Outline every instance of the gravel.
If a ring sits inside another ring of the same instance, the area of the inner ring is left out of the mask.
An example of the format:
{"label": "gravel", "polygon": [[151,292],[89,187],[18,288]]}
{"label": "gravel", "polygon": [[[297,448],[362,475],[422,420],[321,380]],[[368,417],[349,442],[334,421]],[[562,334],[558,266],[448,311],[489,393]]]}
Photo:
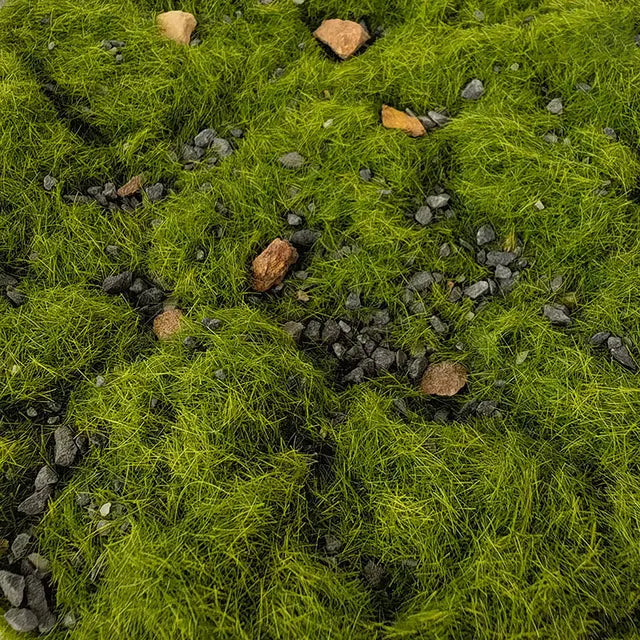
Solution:
{"label": "gravel", "polygon": [[12,286],[8,286],[5,291],[5,294],[11,303],[15,307],[19,307],[23,305],[28,301],[26,295],[14,287]]}
{"label": "gravel", "polygon": [[233,154],[234,151],[232,146],[229,141],[223,138],[215,138],[211,144],[211,148],[217,156],[221,159],[223,159]]}
{"label": "gravel", "polygon": [[363,181],[367,182],[371,181],[371,180],[373,176],[372,171],[368,168],[364,167],[359,170],[359,173],[360,177]]}
{"label": "gravel", "polygon": [[618,137],[616,132],[613,128],[609,127],[604,127],[603,132],[607,137],[613,141],[617,141]]}
{"label": "gravel", "polygon": [[621,344],[620,346],[614,348],[610,348],[610,353],[613,359],[620,364],[634,373],[638,371],[638,366],[625,345]]}
{"label": "gravel", "polygon": [[554,325],[563,326],[567,327],[571,325],[571,319],[568,314],[568,310],[564,305],[554,304],[544,305],[543,312],[544,316]]}
{"label": "gravel", "polygon": [[561,98],[554,98],[547,104],[546,108],[549,113],[556,115],[561,115],[563,112],[563,104]]}
{"label": "gravel", "polygon": [[611,350],[619,348],[623,346],[623,342],[621,338],[616,336],[612,336],[608,338],[607,343],[607,348]]}
{"label": "gravel", "polygon": [[303,221],[302,217],[294,213],[288,213],[287,218],[287,223],[291,226],[299,226],[301,225]]}
{"label": "gravel", "polygon": [[44,190],[48,191],[52,191],[55,187],[57,184],[57,179],[50,175],[46,175],[43,181]]}
{"label": "gravel", "polygon": [[498,280],[506,280],[512,277],[512,272],[510,268],[502,265],[497,265],[495,269],[495,275]]}
{"label": "gravel", "polygon": [[304,157],[299,153],[294,151],[282,155],[279,159],[280,164],[285,168],[290,169],[299,169],[304,165],[306,161]]}
{"label": "gravel", "polygon": [[44,488],[49,485],[55,485],[58,481],[58,476],[56,472],[50,467],[45,465],[41,468],[36,477],[35,482],[35,489],[40,490]]}
{"label": "gravel", "polygon": [[211,128],[207,128],[198,133],[194,139],[194,145],[201,148],[205,148],[209,147],[217,136],[217,132]]}
{"label": "gravel", "polygon": [[33,493],[18,505],[17,510],[20,512],[30,516],[42,514],[45,510],[52,493],[51,486],[46,487]]}
{"label": "gravel", "polygon": [[311,247],[321,236],[321,232],[308,229],[303,229],[297,231],[293,233],[290,240],[292,244],[298,247],[307,248]]}
{"label": "gravel", "polygon": [[590,344],[593,346],[600,346],[607,342],[610,336],[611,336],[610,332],[603,331],[597,333],[590,338]]}
{"label": "gravel", "polygon": [[164,195],[164,186],[162,183],[158,182],[146,188],[145,191],[149,200],[153,202],[159,201]]}
{"label": "gravel", "polygon": [[394,351],[383,347],[379,347],[371,354],[377,371],[388,371],[392,369],[396,361],[396,355]]}
{"label": "gravel", "polygon": [[468,100],[476,100],[480,98],[484,92],[484,86],[481,80],[475,78],[470,81],[464,88],[461,93],[461,97]]}
{"label": "gravel", "polygon": [[183,144],[181,151],[181,156],[183,161],[188,162],[194,162],[200,160],[204,155],[204,151],[202,148],[187,144]]}
{"label": "gravel", "polygon": [[316,320],[311,320],[307,325],[304,331],[304,337],[313,342],[318,342],[320,339],[322,326],[320,322]]}
{"label": "gravel", "polygon": [[283,329],[293,340],[297,342],[301,339],[304,329],[304,325],[299,322],[291,321],[283,324]]}
{"label": "gravel", "polygon": [[430,323],[435,332],[439,334],[446,334],[449,330],[448,325],[444,322],[437,316],[433,315],[430,319]]}
{"label": "gravel", "polygon": [[463,292],[465,296],[472,300],[476,300],[480,298],[489,292],[490,286],[487,281],[480,281],[465,288]]}
{"label": "gravel", "polygon": [[24,557],[25,557],[31,543],[31,535],[27,533],[22,533],[17,535],[13,542],[11,546],[11,551],[12,555],[15,560],[19,560]]}
{"label": "gravel", "polygon": [[77,448],[73,439],[73,435],[69,427],[61,426],[54,432],[55,446],[55,451],[54,456],[55,464],[60,466],[67,467],[72,465],[77,454]]}
{"label": "gravel", "polygon": [[4,615],[6,621],[13,630],[20,632],[28,633],[35,631],[38,627],[38,620],[35,614],[28,609],[20,609],[14,608],[8,610]]}
{"label": "gravel", "polygon": [[408,289],[412,291],[421,292],[427,291],[434,283],[434,276],[429,272],[424,271],[414,274],[410,279],[408,285]]}
{"label": "gravel", "polygon": [[432,209],[440,209],[446,207],[450,200],[450,195],[445,193],[441,193],[443,194],[431,195],[426,198],[426,202],[428,206]]}
{"label": "gravel", "polygon": [[102,289],[106,294],[113,295],[124,293],[129,290],[133,283],[133,273],[130,271],[126,271],[116,275],[107,277],[103,282]]}
{"label": "gravel", "polygon": [[341,333],[340,327],[335,320],[330,318],[331,319],[326,320],[323,326],[321,334],[321,341],[327,344],[331,344],[340,339]]}
{"label": "gravel", "polygon": [[476,242],[478,246],[483,246],[492,242],[496,239],[496,235],[494,230],[491,225],[487,224],[482,226],[477,230],[476,237]]}
{"label": "gravel", "polygon": [[517,254],[513,252],[501,251],[491,251],[486,254],[486,262],[487,266],[493,267],[497,267],[498,265],[507,266],[514,262],[517,258]]}
{"label": "gravel", "polygon": [[419,208],[415,214],[414,218],[420,225],[425,226],[429,225],[433,220],[433,214],[431,208],[425,205]]}
{"label": "gravel", "polygon": [[446,115],[437,111],[429,110],[427,114],[429,118],[439,126],[445,126],[451,119]]}
{"label": "gravel", "polygon": [[21,605],[24,596],[25,582],[24,577],[4,570],[0,572],[0,588],[4,594],[5,598],[9,601],[12,606],[17,607]]}
{"label": "gravel", "polygon": [[359,309],[361,306],[360,294],[357,292],[350,292],[347,296],[345,304],[346,309],[351,311]]}

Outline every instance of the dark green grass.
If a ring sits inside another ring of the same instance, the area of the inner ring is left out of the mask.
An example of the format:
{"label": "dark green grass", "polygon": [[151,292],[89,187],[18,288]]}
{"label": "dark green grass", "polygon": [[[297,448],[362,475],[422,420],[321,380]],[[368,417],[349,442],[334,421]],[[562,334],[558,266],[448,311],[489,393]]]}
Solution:
{"label": "dark green grass", "polygon": [[[224,2],[12,0],[0,12],[0,266],[19,274],[30,301],[18,310],[0,302],[0,538],[25,528],[15,509],[51,449],[53,427],[37,427],[25,418],[25,407],[63,393],[70,399],[65,421],[75,430],[104,440],[74,472],[37,529],[41,551],[51,559],[59,613],[74,612],[78,625],[50,636],[78,639],[367,639],[629,639],[640,637],[640,453],[638,380],[589,348],[589,335],[607,328],[640,344],[638,201],[640,113],[640,6],[630,1],[307,0],[300,8],[287,0]],[[436,349],[435,359],[461,358],[472,372],[467,398],[498,400],[503,416],[445,424],[429,421],[431,403],[403,381],[390,376],[344,391],[336,387],[328,365],[301,352],[278,327],[287,320],[342,314],[345,296],[352,287],[362,291],[363,312],[387,304],[395,316],[394,340],[400,347]],[[489,221],[502,239],[516,233],[532,265],[514,291],[469,319],[470,304],[453,305],[437,292],[425,299],[427,313],[411,316],[401,297],[410,274],[422,268],[472,278],[486,274],[463,249],[439,259],[440,244],[474,237],[476,227]],[[283,293],[254,306],[249,297],[249,261],[275,236],[287,234],[286,212],[304,208],[307,224],[324,235],[306,258],[308,304],[295,300],[300,283],[289,279]],[[195,354],[177,342],[157,344],[125,301],[102,295],[102,278],[129,267],[165,283],[188,316],[186,330],[208,348]],[[107,215],[94,205],[68,205],[62,195],[109,180],[120,184],[140,172],[173,186],[168,198],[130,214]],[[312,39],[311,30],[327,17],[362,19],[385,30],[365,52],[338,64]],[[246,131],[234,155],[219,166],[184,172],[174,152],[206,125],[225,135],[236,126]],[[419,141],[380,127],[378,113],[383,102],[418,112],[447,108],[453,121]],[[196,13],[201,46],[187,49],[159,39],[153,26],[154,13],[178,7]],[[439,184],[452,194],[456,218],[417,230],[404,216]],[[121,503],[127,511],[112,518],[109,536],[96,536],[96,520],[75,504],[77,492],[89,492],[94,503]],[[544,303],[569,300],[575,323],[569,330],[551,327],[539,314]],[[474,76],[484,80],[486,94],[475,104],[462,101],[459,90]],[[363,576],[370,560],[385,567],[388,588],[375,590]],[[300,172],[285,171],[276,158],[295,149],[309,160]],[[99,45],[104,38],[127,41],[121,66]],[[447,340],[433,333],[428,318],[435,311],[455,329]],[[219,333],[206,332],[198,323],[206,315],[224,320]],[[544,105],[562,96],[565,113],[551,117]],[[60,180],[54,193],[45,194],[41,181],[49,172]],[[337,556],[325,553],[326,534],[343,543]],[[549,280],[561,272],[563,289],[551,294]],[[345,243],[359,249],[346,258],[334,255]],[[375,172],[370,184],[357,176],[362,165]],[[104,251],[110,243],[123,247],[117,260]],[[331,466],[318,462],[312,450],[331,455]],[[403,398],[410,409],[402,416],[392,399]],[[549,130],[561,139],[555,146],[541,138]],[[616,128],[618,142],[604,136],[604,126]],[[93,383],[98,372],[107,380],[101,389]]]}

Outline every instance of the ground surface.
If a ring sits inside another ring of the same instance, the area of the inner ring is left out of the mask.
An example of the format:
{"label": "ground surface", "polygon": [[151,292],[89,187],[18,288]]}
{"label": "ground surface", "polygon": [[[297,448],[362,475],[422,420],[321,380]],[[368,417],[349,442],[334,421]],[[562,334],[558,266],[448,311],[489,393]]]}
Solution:
{"label": "ground surface", "polygon": [[[51,631],[50,637],[187,639],[638,638],[640,623],[640,391],[637,379],[588,343],[592,335],[605,329],[640,345],[639,156],[640,121],[640,4],[583,0],[344,0],[202,1],[10,0],[0,12],[0,267],[17,278],[27,302],[19,307],[0,297],[0,537],[10,540],[33,525],[39,552],[50,560],[58,617],[73,613],[76,627]],[[356,321],[385,306],[391,311],[394,346],[461,362],[472,372],[465,392],[441,405],[424,396],[406,378],[388,374],[344,388],[330,358],[298,346],[281,328],[285,321],[350,317]],[[453,303],[437,290],[424,298],[424,311],[409,309],[402,294],[415,271],[435,271],[471,282],[489,273],[459,241],[473,242],[482,224],[492,224],[500,243],[516,236],[530,264],[514,288],[471,316],[472,300]],[[159,343],[127,299],[101,292],[103,279],[127,269],[158,281],[186,313],[183,335],[197,338],[199,350],[179,339]],[[287,213],[304,211],[304,225],[323,234],[301,260],[308,279],[287,278],[283,291],[252,298],[249,263],[273,238],[290,236]],[[54,430],[62,423],[93,444],[64,475],[44,517],[28,518],[15,507],[31,492],[36,471],[52,459]],[[96,203],[70,203],[63,195],[140,174],[169,188],[166,198],[131,211],[104,212]],[[346,63],[331,57],[310,35],[324,18],[364,19],[376,38],[371,45]],[[207,126],[229,139],[233,127],[245,132],[225,162],[185,169],[174,153]],[[447,110],[451,123],[417,140],[380,126],[381,104],[414,111]],[[175,7],[196,13],[200,46],[180,47],[157,36],[153,15]],[[438,188],[447,189],[455,215],[422,228],[409,217]],[[498,414],[447,418],[473,400],[497,402]],[[573,320],[569,328],[550,324],[541,309],[551,303],[565,303]],[[108,515],[108,535],[98,535],[94,506],[121,505]],[[460,98],[470,79],[481,78],[486,91],[478,101]],[[307,159],[302,169],[285,169],[277,158],[295,150]],[[105,38],[125,41],[121,62],[99,46]],[[344,302],[351,291],[359,290],[363,308],[349,313]],[[563,113],[555,116],[545,108],[552,98],[562,98]],[[450,326],[446,335],[433,330],[434,313]],[[204,316],[222,320],[215,332],[200,325]],[[47,174],[59,181],[49,193],[42,186]],[[358,171],[365,166],[374,176],[365,182]]]}

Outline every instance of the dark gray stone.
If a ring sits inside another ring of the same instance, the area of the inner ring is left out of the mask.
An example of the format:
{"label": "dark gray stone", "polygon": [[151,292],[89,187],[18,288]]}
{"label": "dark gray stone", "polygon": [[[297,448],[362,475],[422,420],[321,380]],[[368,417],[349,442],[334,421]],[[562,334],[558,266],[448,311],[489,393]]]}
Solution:
{"label": "dark gray stone", "polygon": [[150,305],[157,304],[163,301],[165,297],[164,291],[154,287],[146,290],[141,293],[138,298],[137,302],[138,306],[145,306]]}
{"label": "dark gray stone", "polygon": [[429,110],[427,114],[429,118],[439,126],[441,127],[446,125],[450,120],[448,116],[443,113],[431,110]]}
{"label": "dark gray stone", "polygon": [[501,280],[505,280],[511,278],[512,272],[510,268],[502,265],[498,265],[495,269],[495,275],[497,279]]}
{"label": "dark gray stone", "polygon": [[436,315],[432,315],[430,319],[430,323],[435,332],[439,334],[443,334],[447,333],[449,329],[448,325],[444,322]]}
{"label": "dark gray stone", "polygon": [[434,283],[434,276],[429,272],[424,271],[414,274],[410,279],[408,285],[408,289],[412,291],[423,292],[428,290]]}
{"label": "dark gray stone", "polygon": [[432,211],[430,207],[426,205],[419,208],[415,214],[414,218],[420,225],[425,226],[429,225],[433,220],[433,215]]}
{"label": "dark gray stone", "polygon": [[441,209],[447,206],[448,202],[449,204],[450,196],[445,193],[435,195],[431,195],[426,198],[426,204],[433,210]]}
{"label": "dark gray stone", "polygon": [[279,158],[279,161],[282,166],[288,169],[298,169],[302,167],[306,162],[304,157],[300,153],[293,151],[295,152],[290,152],[283,155]]}
{"label": "dark gray stone", "polygon": [[212,143],[211,146],[212,151],[221,159],[228,157],[233,154],[234,150],[230,142],[223,138],[215,138]]}
{"label": "dark gray stone", "polygon": [[604,331],[597,333],[590,338],[590,344],[593,346],[601,346],[606,343],[610,336],[610,332]]}
{"label": "dark gray stone", "polygon": [[46,597],[44,586],[39,578],[34,575],[28,575],[25,580],[27,603],[30,610],[33,611],[38,619],[39,623],[45,621],[49,613],[49,609]]}
{"label": "dark gray stone", "polygon": [[397,369],[401,370],[406,366],[408,358],[406,354],[403,350],[398,350],[395,355],[395,361]]}
{"label": "dark gray stone", "polygon": [[359,173],[360,177],[363,181],[368,182],[372,179],[373,175],[370,169],[366,168],[360,168]]}
{"label": "dark gray stone", "polygon": [[17,508],[19,512],[23,513],[30,516],[42,514],[45,510],[52,493],[52,487],[48,486],[35,492],[19,504]]}
{"label": "dark gray stone", "polygon": [[451,290],[448,297],[448,301],[453,303],[458,302],[462,299],[463,295],[462,289],[458,286],[454,286]]}
{"label": "dark gray stone", "polygon": [[496,239],[496,235],[494,230],[491,225],[487,224],[482,226],[477,230],[476,237],[476,242],[479,246],[483,246],[492,242]]}
{"label": "dark gray stone", "polygon": [[39,471],[36,477],[35,482],[35,489],[40,490],[46,487],[46,486],[56,484],[58,481],[58,476],[56,472],[50,466],[44,465]]}
{"label": "dark gray stone", "polygon": [[382,589],[387,581],[387,573],[383,566],[371,560],[364,566],[363,573],[366,581],[371,588],[376,589]]}
{"label": "dark gray stone", "polygon": [[382,327],[388,325],[391,320],[390,314],[388,309],[381,309],[374,311],[371,317],[371,321],[374,327]]}
{"label": "dark gray stone", "polygon": [[132,286],[133,280],[133,273],[130,271],[126,271],[116,275],[107,277],[103,282],[102,289],[106,294],[113,295],[124,293]]}
{"label": "dark gray stone", "polygon": [[419,115],[418,118],[422,124],[424,128],[428,131],[437,128],[438,124],[431,118],[427,115]]}
{"label": "dark gray stone", "polygon": [[450,256],[451,254],[451,248],[449,244],[445,242],[440,246],[439,251],[439,257],[442,258],[446,258]]}
{"label": "dark gray stone", "polygon": [[488,278],[487,282],[489,286],[489,295],[494,296],[499,292],[499,288],[497,283],[492,279]]}
{"label": "dark gray stone", "polygon": [[359,309],[361,306],[360,294],[357,292],[350,292],[347,296],[345,304],[346,309],[351,311]]}
{"label": "dark gray stone", "polygon": [[305,328],[304,333],[305,338],[311,341],[316,342],[320,341],[321,333],[322,326],[320,322],[316,320],[310,320]]}
{"label": "dark gray stone", "polygon": [[164,195],[164,186],[162,183],[158,182],[146,188],[145,191],[149,200],[153,202],[159,201]]}
{"label": "dark gray stone", "polygon": [[109,183],[105,183],[102,195],[106,198],[110,200],[115,200],[118,198],[116,185],[113,183],[107,182]]}
{"label": "dark gray stone", "polygon": [[488,400],[483,400],[478,403],[475,410],[476,415],[480,417],[491,417],[496,413],[498,408],[495,402]]}
{"label": "dark gray stone", "polygon": [[340,328],[338,324],[335,320],[331,318],[325,321],[322,329],[321,338],[322,342],[328,344],[332,344],[340,338],[341,334]]}
{"label": "dark gray stone", "polygon": [[198,147],[192,145],[186,144],[182,146],[181,153],[182,160],[186,162],[194,162],[200,160],[204,154],[204,150]]}
{"label": "dark gray stone", "polygon": [[293,233],[291,237],[291,243],[297,247],[308,248],[312,246],[321,236],[321,232],[308,229],[303,229]]}
{"label": "dark gray stone", "polygon": [[304,329],[304,325],[299,322],[291,321],[283,324],[283,329],[293,340],[297,342],[301,339]]}
{"label": "dark gray stone", "polygon": [[338,359],[342,359],[345,354],[346,350],[346,347],[340,343],[337,342],[333,344],[331,348],[334,354]]}
{"label": "dark gray stone", "polygon": [[465,86],[461,93],[461,98],[469,100],[477,100],[483,95],[484,91],[484,87],[482,82],[479,78],[474,78]]}
{"label": "dark gray stone", "polygon": [[363,347],[359,344],[353,344],[344,354],[344,359],[349,362],[358,362],[364,359],[367,355],[365,352]]}
{"label": "dark gray stone", "polygon": [[8,286],[5,291],[5,294],[13,306],[17,308],[23,305],[27,302],[27,296],[22,292],[12,286]]}
{"label": "dark gray stone", "polygon": [[371,356],[374,362],[377,372],[390,371],[395,366],[396,356],[395,352],[384,347],[378,347],[372,354]]}
{"label": "dark gray stone", "polygon": [[612,336],[608,338],[607,343],[607,348],[611,350],[611,349],[615,349],[619,348],[623,346],[623,342],[621,338],[616,336]]}
{"label": "dark gray stone", "polygon": [[13,607],[19,607],[21,604],[24,596],[25,584],[25,580],[23,576],[2,570],[0,573],[0,588],[4,594],[5,597]]}
{"label": "dark gray stone", "polygon": [[31,544],[31,535],[27,533],[22,533],[17,535],[13,542],[11,546],[11,553],[14,559],[15,560],[19,560],[26,556],[28,550]]}
{"label": "dark gray stone", "polygon": [[44,189],[47,191],[51,191],[56,187],[57,183],[57,179],[50,175],[46,175],[43,181],[43,183]]}
{"label": "dark gray stone", "polygon": [[28,633],[35,631],[38,627],[38,620],[35,614],[28,609],[11,608],[4,615],[5,620],[10,627],[17,632]]}
{"label": "dark gray stone", "polygon": [[562,305],[554,304],[544,305],[543,312],[544,315],[552,324],[565,327],[570,326],[572,321],[568,314],[568,309]]}
{"label": "dark gray stone", "polygon": [[356,367],[351,371],[344,376],[344,382],[350,384],[358,384],[364,382],[364,370],[360,367]]}
{"label": "dark gray stone", "polygon": [[517,254],[513,252],[499,251],[489,251],[486,256],[486,262],[487,266],[494,267],[500,265],[505,266],[509,266],[517,258]]}
{"label": "dark gray stone", "polygon": [[209,147],[217,136],[217,132],[210,128],[208,128],[201,131],[195,136],[194,140],[194,144],[196,147],[205,148]]}
{"label": "dark gray stone", "polygon": [[622,346],[610,349],[610,353],[613,359],[624,367],[628,369],[633,373],[637,372],[638,368],[636,363],[626,346],[622,345]]}
{"label": "dark gray stone", "polygon": [[54,432],[55,447],[54,460],[56,465],[66,467],[71,466],[76,458],[77,452],[77,448],[73,439],[73,435],[70,429],[65,426],[61,426]]}
{"label": "dark gray stone", "polygon": [[421,379],[428,365],[428,359],[424,356],[417,356],[409,360],[407,368],[407,375],[411,381],[416,381]]}
{"label": "dark gray stone", "polygon": [[372,358],[366,357],[359,362],[358,367],[362,369],[366,377],[372,377],[376,374],[375,364]]}
{"label": "dark gray stone", "polygon": [[473,300],[477,300],[489,292],[490,286],[487,281],[480,281],[465,288],[463,292],[465,296]]}
{"label": "dark gray stone", "polygon": [[210,331],[215,331],[219,329],[222,323],[221,319],[211,318],[206,317],[202,319],[201,323],[204,328]]}

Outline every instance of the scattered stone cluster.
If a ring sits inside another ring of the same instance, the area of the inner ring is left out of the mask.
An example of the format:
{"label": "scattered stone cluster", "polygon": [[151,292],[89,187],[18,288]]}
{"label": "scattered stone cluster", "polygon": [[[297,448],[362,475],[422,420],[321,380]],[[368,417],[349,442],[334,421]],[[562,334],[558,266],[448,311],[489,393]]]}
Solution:
{"label": "scattered stone cluster", "polygon": [[139,312],[147,320],[151,320],[163,311],[167,295],[163,289],[141,277],[136,276],[132,271],[125,271],[108,277],[102,283],[102,291],[109,295],[123,295]]}
{"label": "scattered stone cluster", "polygon": [[613,335],[609,332],[603,331],[593,335],[590,341],[594,347],[607,349],[611,359],[635,374],[638,370],[638,367],[629,350],[628,344],[625,344],[626,340],[621,337]]}
{"label": "scattered stone cluster", "polygon": [[[197,162],[205,162],[212,166],[223,160],[234,153],[234,148],[230,140],[219,136],[217,132],[210,127],[199,132],[192,141],[183,145],[180,151],[180,156],[183,162],[183,168],[186,170],[193,170]],[[231,129],[231,136],[234,138],[242,138],[244,134],[241,129]]]}
{"label": "scattered stone cluster", "polygon": [[26,295],[18,289],[19,281],[15,276],[0,271],[0,293],[15,307],[19,307],[26,303],[27,299]]}
{"label": "scattered stone cluster", "polygon": [[103,40],[100,45],[101,49],[107,52],[114,57],[114,61],[119,64],[123,62],[124,58],[122,50],[126,45],[125,41],[113,40]]}
{"label": "scattered stone cluster", "polygon": [[449,122],[449,118],[445,113],[429,110],[426,115],[417,115],[412,111],[408,109],[404,112],[388,105],[383,105],[381,113],[382,124],[385,128],[401,130],[411,137],[419,137],[423,136],[430,130],[445,126]]}

